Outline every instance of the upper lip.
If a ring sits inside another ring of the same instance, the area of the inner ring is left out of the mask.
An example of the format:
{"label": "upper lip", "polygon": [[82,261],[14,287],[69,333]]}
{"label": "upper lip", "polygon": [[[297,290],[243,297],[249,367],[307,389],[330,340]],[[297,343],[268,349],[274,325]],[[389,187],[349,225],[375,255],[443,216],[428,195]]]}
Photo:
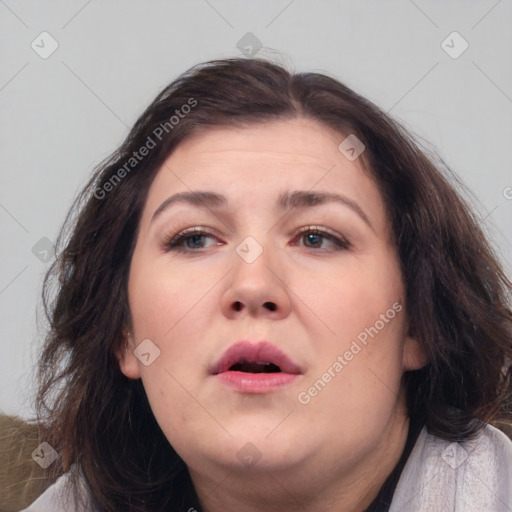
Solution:
{"label": "upper lip", "polygon": [[301,374],[302,370],[293,360],[280,349],[274,345],[266,341],[262,341],[254,343],[249,341],[240,341],[235,343],[227,349],[216,363],[212,367],[210,373],[214,375],[228,371],[232,365],[239,363],[256,363],[267,364],[271,363],[279,367],[281,372],[292,374]]}

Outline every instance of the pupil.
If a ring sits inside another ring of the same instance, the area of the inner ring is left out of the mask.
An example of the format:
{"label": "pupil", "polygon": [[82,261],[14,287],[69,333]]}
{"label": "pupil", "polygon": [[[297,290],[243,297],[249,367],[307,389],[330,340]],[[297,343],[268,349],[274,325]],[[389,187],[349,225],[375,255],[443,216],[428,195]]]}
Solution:
{"label": "pupil", "polygon": [[317,245],[321,237],[317,234],[309,234],[307,235],[308,239],[308,242],[310,242],[314,245]]}
{"label": "pupil", "polygon": [[203,236],[204,235],[194,235],[188,239],[191,241],[193,246],[195,246],[200,245],[200,241]]}

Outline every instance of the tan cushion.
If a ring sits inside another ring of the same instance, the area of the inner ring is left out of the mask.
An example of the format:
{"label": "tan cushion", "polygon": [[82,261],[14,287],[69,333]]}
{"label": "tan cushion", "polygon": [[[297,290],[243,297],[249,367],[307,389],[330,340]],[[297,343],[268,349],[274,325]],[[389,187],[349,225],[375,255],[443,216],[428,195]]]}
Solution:
{"label": "tan cushion", "polygon": [[30,504],[52,484],[54,480],[49,478],[46,470],[40,467],[31,456],[33,452],[39,445],[37,425],[29,423],[12,416],[0,415],[0,512],[17,512]]}

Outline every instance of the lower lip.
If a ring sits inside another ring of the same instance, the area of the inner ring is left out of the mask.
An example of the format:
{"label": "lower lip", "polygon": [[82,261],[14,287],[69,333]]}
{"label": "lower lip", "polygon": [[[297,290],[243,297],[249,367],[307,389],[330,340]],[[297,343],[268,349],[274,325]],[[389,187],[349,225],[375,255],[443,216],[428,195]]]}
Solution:
{"label": "lower lip", "polygon": [[300,375],[280,372],[272,373],[253,373],[234,371],[228,371],[215,375],[225,385],[242,393],[255,394],[264,394],[281,388],[293,382]]}

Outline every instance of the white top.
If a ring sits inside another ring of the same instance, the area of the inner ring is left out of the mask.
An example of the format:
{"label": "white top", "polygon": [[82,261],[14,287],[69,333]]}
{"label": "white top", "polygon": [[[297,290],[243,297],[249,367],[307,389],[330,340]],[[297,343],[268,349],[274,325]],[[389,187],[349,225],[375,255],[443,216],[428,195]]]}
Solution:
{"label": "white top", "polygon": [[[426,428],[422,429],[399,479],[390,508],[390,512],[512,512],[512,441],[502,432],[487,424],[474,440],[461,443],[450,443],[427,433]],[[68,481],[68,474],[62,476],[31,505],[22,512],[100,512],[91,507],[78,509],[73,506]]]}

